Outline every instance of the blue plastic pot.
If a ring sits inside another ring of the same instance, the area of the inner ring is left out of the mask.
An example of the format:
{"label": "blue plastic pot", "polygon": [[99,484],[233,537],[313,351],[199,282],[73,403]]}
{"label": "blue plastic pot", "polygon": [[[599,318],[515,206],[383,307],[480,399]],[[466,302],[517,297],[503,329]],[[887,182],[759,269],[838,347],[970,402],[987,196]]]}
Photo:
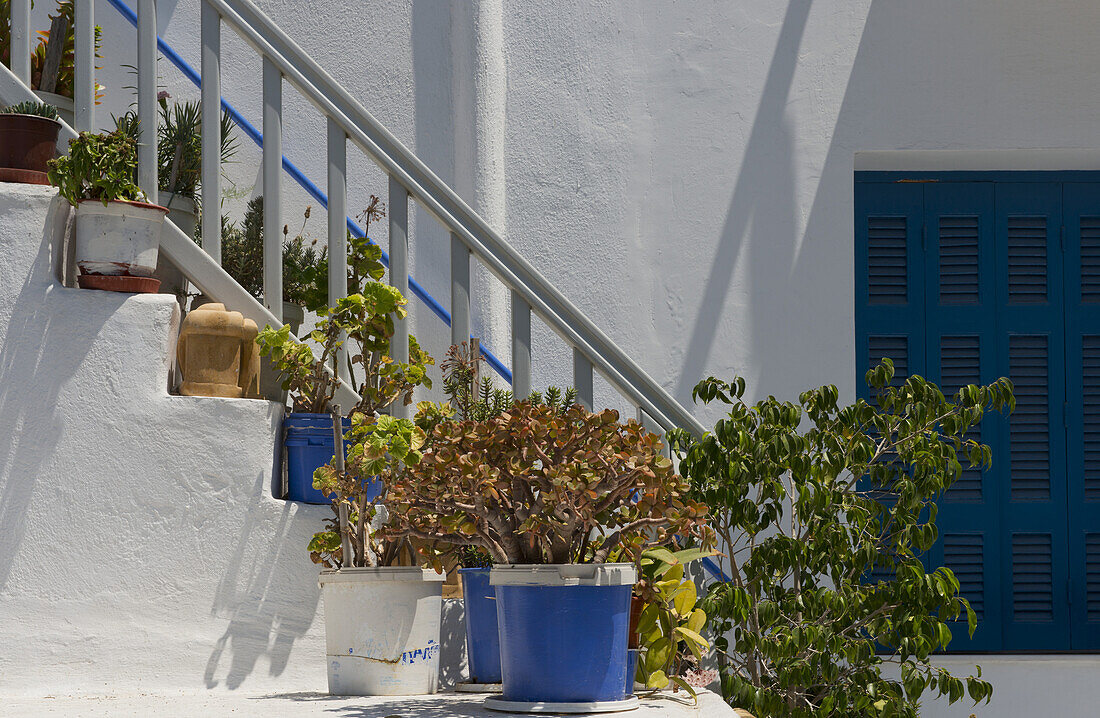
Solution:
{"label": "blue plastic pot", "polygon": [[584,704],[625,701],[629,695],[626,690],[630,601],[635,572],[630,564],[588,565],[513,566],[493,567],[490,582],[496,589],[503,690],[502,700],[509,703],[545,703]]}
{"label": "blue plastic pot", "polygon": [[[284,499],[306,503],[326,505],[332,503],[329,497],[313,487],[313,475],[316,469],[329,463],[335,455],[335,446],[331,416],[327,414],[303,413],[290,413],[283,420],[283,447],[287,473],[287,491]],[[372,482],[373,486],[368,498],[373,500],[381,490],[380,482]],[[350,421],[346,417],[342,421],[345,432],[350,428]],[[351,442],[345,441],[345,453]]]}
{"label": "blue plastic pot", "polygon": [[633,694],[637,667],[637,661],[639,653],[639,649],[628,649],[627,671],[625,685],[626,694],[629,695]]}
{"label": "blue plastic pot", "polygon": [[495,592],[490,583],[490,568],[463,568],[459,570],[464,599],[467,654],[471,684],[499,684],[502,679],[500,649]]}

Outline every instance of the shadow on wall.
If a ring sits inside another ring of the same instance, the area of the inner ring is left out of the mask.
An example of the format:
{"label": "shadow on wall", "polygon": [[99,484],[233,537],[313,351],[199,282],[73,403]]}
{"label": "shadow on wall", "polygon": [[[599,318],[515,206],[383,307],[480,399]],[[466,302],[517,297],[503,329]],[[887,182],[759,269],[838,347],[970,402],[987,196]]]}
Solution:
{"label": "shadow on wall", "polygon": [[295,641],[308,631],[317,612],[319,589],[315,580],[302,581],[303,575],[311,575],[304,539],[320,522],[310,511],[301,511],[290,502],[285,502],[273,530],[267,527],[271,522],[271,502],[264,492],[265,475],[261,472],[252,486],[250,501],[239,536],[216,590],[211,613],[216,617],[229,618],[229,624],[210,655],[203,678],[206,688],[214,688],[223,682],[230,689],[238,688],[252,672],[261,656],[267,658],[270,676],[280,676],[285,669]]}
{"label": "shadow on wall", "polygon": [[[0,346],[0,442],[0,592],[5,588],[27,527],[28,511],[31,505],[36,483],[44,465],[55,453],[65,425],[58,401],[65,380],[74,375],[110,312],[91,313],[75,323],[57,310],[59,293],[67,292],[54,278],[68,223],[68,205],[58,197],[52,203],[39,247],[13,305]],[[50,562],[50,547],[37,546],[38,560]],[[6,307],[0,304],[0,322],[4,317]]]}
{"label": "shadow on wall", "polygon": [[440,638],[441,644],[439,686],[442,691],[453,687],[458,683],[467,681],[466,668],[467,661],[466,652],[466,637],[464,615],[464,602],[460,599],[443,599]]}
{"label": "shadow on wall", "polygon": [[[738,262],[750,261],[754,267],[746,276],[764,279],[765,284],[786,276],[795,258],[797,204],[794,175],[794,143],[786,110],[812,0],[792,0],[787,7],[751,130],[747,140],[742,164],[709,274],[704,281],[702,297],[685,353],[686,358],[675,395],[682,400],[690,400],[692,387],[704,376],[720,326],[734,271]],[[751,332],[751,351],[758,356],[773,357],[782,355],[768,348],[787,337],[774,326],[755,322]],[[745,242],[751,228],[758,235],[756,242],[767,245],[759,258],[742,256],[753,249]],[[776,301],[782,292],[761,298],[764,287],[754,287],[749,300]],[[771,266],[759,267],[759,262],[765,259]]]}

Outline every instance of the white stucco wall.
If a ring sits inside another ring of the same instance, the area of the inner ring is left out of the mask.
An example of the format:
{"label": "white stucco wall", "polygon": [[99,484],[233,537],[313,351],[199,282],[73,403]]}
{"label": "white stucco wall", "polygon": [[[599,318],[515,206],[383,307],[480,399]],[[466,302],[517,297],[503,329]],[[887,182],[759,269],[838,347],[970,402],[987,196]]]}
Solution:
{"label": "white stucco wall", "polygon": [[[835,382],[847,396],[854,393],[852,172],[857,151],[997,150],[997,166],[1057,164],[1073,149],[1094,158],[1100,95],[1095,89],[1100,47],[1094,40],[1100,9],[1095,3],[1038,4],[1021,0],[895,2],[888,0],[745,0],[737,2],[564,2],[544,3],[318,0],[257,0],[259,4],[393,132],[494,222],[513,244],[649,372],[686,404],[693,384],[704,375],[746,375],[753,394],[792,397],[809,385]],[[1029,714],[1024,694],[1046,697],[1046,712],[1076,715],[1100,699],[1096,681],[1074,680],[1072,705],[1039,688],[1100,668],[1092,659],[982,659],[998,687],[994,707],[977,713],[1004,716]],[[285,150],[317,182],[324,178],[321,119],[289,90]],[[104,61],[105,111],[119,111],[130,101],[121,88],[132,82],[118,66],[132,61],[132,32],[102,0],[95,5],[112,53]],[[447,236],[418,212],[412,234],[414,274],[447,304]],[[225,32],[225,95],[259,124],[259,61]],[[197,65],[197,0],[160,0],[161,33]],[[492,279],[480,278],[477,324],[490,348],[507,358],[507,318]],[[547,331],[536,331],[535,385],[569,383],[568,349]],[[353,208],[386,188],[382,176],[354,152],[349,160]],[[416,330],[438,357],[447,335],[421,306],[414,306]],[[249,147],[228,173],[246,194],[258,179],[258,154]],[[193,96],[172,68],[162,62],[163,83],[177,96]],[[291,190],[285,220],[296,220],[305,196]],[[950,170],[959,158],[949,153],[920,156]],[[619,401],[603,386],[597,401],[615,405]],[[927,704],[926,715],[947,715]]]}

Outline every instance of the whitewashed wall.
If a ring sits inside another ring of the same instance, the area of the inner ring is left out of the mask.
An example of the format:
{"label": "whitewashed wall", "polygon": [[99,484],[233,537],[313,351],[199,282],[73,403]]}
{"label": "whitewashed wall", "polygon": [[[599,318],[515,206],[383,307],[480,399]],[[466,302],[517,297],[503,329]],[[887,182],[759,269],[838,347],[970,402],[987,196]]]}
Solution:
{"label": "whitewashed wall", "polygon": [[[744,374],[754,393],[791,397],[810,384],[836,383],[847,396],[854,393],[852,174],[857,151],[994,150],[999,166],[1033,161],[1091,163],[1097,139],[1100,4],[1015,1],[790,0],[581,2],[260,0],[260,5],[400,138],[475,205],[529,259],[647,370],[685,403],[700,376]],[[1023,715],[1046,682],[1095,670],[1092,659],[1026,661],[997,661],[998,697],[988,715]],[[314,179],[323,178],[322,121],[289,91],[285,151]],[[119,88],[131,83],[117,65],[133,61],[132,31],[100,0],[95,8],[106,29],[105,110],[118,111],[130,101]],[[225,39],[225,95],[259,124],[259,61],[239,41]],[[413,232],[415,277],[439,298],[448,297],[446,236],[418,214]],[[198,62],[197,0],[160,0],[160,31],[188,60]],[[493,280],[481,277],[478,331],[492,350],[507,358],[507,300]],[[536,336],[535,385],[569,382],[568,353],[558,340],[544,330]],[[1084,715],[1100,696],[1096,681],[1074,680],[1072,705],[1048,690],[1044,704],[1049,714]],[[384,179],[364,159],[352,161],[352,208],[385,189]],[[258,178],[258,154],[249,147],[229,172],[241,193],[250,194]],[[422,309],[415,328],[437,356],[446,344],[446,332]],[[195,96],[165,62],[163,84],[177,96]],[[284,220],[297,220],[305,195],[292,191]],[[944,170],[954,168],[959,156],[919,155]],[[1024,148],[1083,152],[1015,154]],[[604,386],[597,400],[617,402]],[[324,218],[310,225],[324,237]],[[948,715],[929,704],[927,715]],[[239,212],[240,199],[225,204]]]}

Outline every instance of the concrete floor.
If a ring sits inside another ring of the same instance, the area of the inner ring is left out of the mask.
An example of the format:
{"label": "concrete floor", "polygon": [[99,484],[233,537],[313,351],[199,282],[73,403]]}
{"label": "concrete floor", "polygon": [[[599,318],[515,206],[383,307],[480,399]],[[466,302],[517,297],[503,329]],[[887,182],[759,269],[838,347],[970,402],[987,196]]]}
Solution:
{"label": "concrete floor", "polygon": [[[328,718],[500,718],[522,714],[493,712],[482,707],[483,695],[443,693],[432,696],[395,697],[335,697],[316,692],[269,694],[246,694],[238,691],[164,694],[75,695],[0,697],[0,716],[7,718],[37,718],[41,716],[64,716],[68,718],[115,718],[155,716],[159,718],[219,718],[224,715],[239,718],[323,717]],[[731,718],[736,715],[717,695],[705,691],[700,694],[698,705],[667,695],[644,699],[636,710],[611,714],[639,718]]]}

